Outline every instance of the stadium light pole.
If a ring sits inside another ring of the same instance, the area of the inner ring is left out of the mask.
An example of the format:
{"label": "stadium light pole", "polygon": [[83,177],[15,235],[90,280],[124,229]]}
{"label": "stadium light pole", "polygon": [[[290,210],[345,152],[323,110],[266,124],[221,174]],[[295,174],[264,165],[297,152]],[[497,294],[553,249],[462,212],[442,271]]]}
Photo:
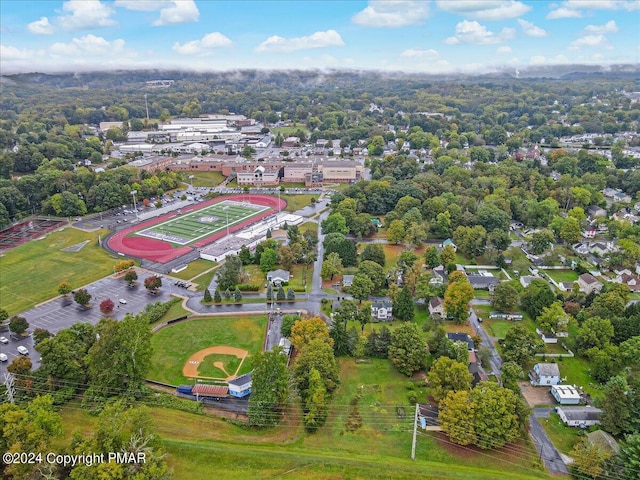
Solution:
{"label": "stadium light pole", "polygon": [[190,181],[190,186],[192,193],[193,191],[193,181],[194,175],[189,175],[188,177]]}
{"label": "stadium light pole", "polygon": [[226,222],[227,238],[229,235],[229,227],[228,214],[228,210],[229,206],[227,205],[226,204],[223,208],[224,212],[225,210],[226,218]]}
{"label": "stadium light pole", "polygon": [[137,192],[136,190],[132,190],[131,193],[131,194],[133,198],[134,205],[134,209],[136,216],[136,221],[138,221],[139,220],[137,208],[136,196]]}

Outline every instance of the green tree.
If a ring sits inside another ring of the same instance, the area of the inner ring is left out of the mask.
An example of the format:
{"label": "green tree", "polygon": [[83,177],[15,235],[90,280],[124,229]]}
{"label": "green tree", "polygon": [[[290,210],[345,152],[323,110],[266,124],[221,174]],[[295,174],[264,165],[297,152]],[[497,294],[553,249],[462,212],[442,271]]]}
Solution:
{"label": "green tree", "polygon": [[507,282],[505,282],[497,285],[493,295],[492,304],[497,310],[512,311],[517,307],[519,300],[519,293],[517,289]]}
{"label": "green tree", "polygon": [[162,285],[162,281],[160,277],[156,275],[155,275],[147,277],[144,281],[144,285],[146,289],[152,292],[156,292]]}
{"label": "green tree", "polygon": [[518,383],[523,377],[523,371],[521,366],[514,362],[504,362],[501,367],[501,376],[502,386],[519,394],[520,390]]}
{"label": "green tree", "polygon": [[633,435],[627,435],[624,440],[620,445],[620,461],[623,467],[623,470],[629,480],[640,471],[640,434],[637,433]]}
{"label": "green tree", "polygon": [[527,286],[521,296],[521,307],[535,320],[540,315],[545,307],[549,307],[556,299],[555,295],[548,284],[543,279],[536,278]]}
{"label": "green tree", "polygon": [[[436,267],[440,264],[440,256],[438,250],[436,246],[431,246],[426,249],[424,256],[427,267],[432,269]],[[455,253],[454,256],[455,259]]]}
{"label": "green tree", "polygon": [[215,292],[214,293],[213,301],[216,303],[221,303],[222,299],[221,294],[219,288],[216,288]]}
{"label": "green tree", "polygon": [[326,388],[318,370],[311,368],[308,381],[307,399],[304,406],[304,412],[303,421],[305,428],[309,431],[315,431],[324,424],[328,415],[328,397]]}
{"label": "green tree", "polygon": [[368,260],[376,263],[383,267],[385,266],[385,255],[384,250],[381,244],[367,244],[363,250],[360,257],[361,262]]}
{"label": "green tree", "polygon": [[442,430],[447,434],[452,442],[461,445],[466,445],[473,444],[476,440],[474,425],[473,423],[474,419],[473,405],[470,399],[470,394],[469,390],[461,390],[459,391],[449,391],[447,395],[440,401],[438,417]]}
{"label": "green tree", "polygon": [[536,320],[540,326],[540,329],[547,334],[559,333],[567,330],[568,322],[568,317],[564,310],[561,302],[555,302],[548,307],[543,308],[541,313]]}
{"label": "green tree", "polygon": [[604,473],[605,463],[610,459],[611,454],[598,445],[590,443],[587,438],[580,438],[576,444],[570,454],[575,461],[571,466],[579,475],[593,478],[597,478]]}
{"label": "green tree", "polygon": [[80,305],[84,307],[88,306],[89,303],[92,297],[88,292],[86,289],[80,289],[75,291],[74,296],[74,301]]}
{"label": "green tree", "polygon": [[137,272],[133,269],[129,269],[125,274],[124,279],[124,281],[128,283],[129,284],[133,284],[138,278]]}
{"label": "green tree", "polygon": [[299,350],[303,350],[312,341],[318,339],[331,345],[332,343],[327,325],[320,317],[312,317],[307,319],[299,319],[292,325],[290,337],[292,344]]}
{"label": "green tree", "polygon": [[386,281],[386,277],[382,266],[375,262],[367,260],[362,261],[359,267],[357,275],[361,275],[367,277],[372,281],[374,286],[373,291],[377,291],[383,287]]}
{"label": "green tree", "polygon": [[285,300],[286,298],[286,296],[284,288],[281,286],[279,286],[277,291],[276,298],[277,301],[280,302]]}
{"label": "green tree", "polygon": [[631,434],[640,432],[640,381],[636,380],[629,376],[630,381],[623,375],[612,376],[606,384],[600,402],[600,406],[603,411],[602,418],[602,428],[613,435],[618,436],[629,433]]}
{"label": "green tree", "polygon": [[445,245],[440,254],[440,261],[442,265],[446,266],[455,261],[456,257],[456,253],[452,245]]}
{"label": "green tree", "polygon": [[236,287],[236,288],[233,295],[234,297],[234,302],[239,303],[241,302],[243,297],[242,293],[239,288]]}
{"label": "green tree", "polygon": [[47,329],[41,328],[36,328],[33,333],[32,335],[34,342],[34,344],[37,348],[37,345],[41,343],[43,341],[53,336],[52,335]]}
{"label": "green tree", "polygon": [[352,284],[349,288],[349,292],[353,297],[361,302],[369,298],[369,296],[373,293],[375,286],[372,280],[366,276],[362,274],[355,274]]}
{"label": "green tree", "polygon": [[303,405],[305,405],[309,397],[309,377],[312,369],[318,370],[327,391],[332,393],[339,384],[339,368],[336,362],[332,345],[324,340],[317,338],[308,343],[300,352],[296,359],[293,371],[293,375],[297,385]]}
{"label": "green tree", "polygon": [[413,297],[408,287],[405,284],[398,295],[396,300],[393,304],[393,316],[398,319],[402,321],[412,321],[414,317],[414,304]]}
{"label": "green tree", "polygon": [[541,255],[549,249],[555,238],[552,232],[548,230],[544,229],[532,234],[530,244],[530,253],[537,255]]}
{"label": "green tree", "polygon": [[445,293],[444,300],[444,307],[447,317],[453,318],[456,323],[461,324],[465,321],[468,315],[469,303],[474,296],[474,290],[466,278],[463,278],[458,281],[450,282]]}
{"label": "green tree", "polygon": [[569,244],[577,243],[581,238],[581,229],[579,221],[575,218],[570,216],[565,219],[565,221],[560,232],[560,238]]}
{"label": "green tree", "polygon": [[286,299],[289,300],[294,300],[295,298],[295,292],[292,287],[289,287],[287,290],[286,295]]}
{"label": "green tree", "polygon": [[412,323],[404,323],[391,334],[391,343],[388,349],[388,357],[392,364],[402,373],[409,376],[426,366],[428,358],[428,348],[419,331],[417,326]]}
{"label": "green tree", "polygon": [[343,269],[342,261],[338,253],[332,252],[326,256],[322,264],[321,271],[321,276],[324,280],[333,279],[334,275],[342,275]]}
{"label": "green tree", "polygon": [[66,297],[72,290],[71,286],[66,282],[61,282],[58,287],[58,293]]}
{"label": "green tree", "polygon": [[277,263],[277,252],[273,249],[269,248],[265,248],[262,253],[260,257],[260,268],[262,272],[266,273],[273,270]]}
{"label": "green tree", "polygon": [[339,213],[332,213],[321,224],[323,234],[338,233],[345,234],[349,233],[349,229],[347,225],[345,217]]}
{"label": "green tree", "polygon": [[238,256],[233,255],[225,258],[224,264],[218,269],[217,278],[218,286],[221,291],[224,291],[229,288],[238,284],[241,271],[242,271],[242,261]]}
{"label": "green tree", "polygon": [[141,390],[148,371],[151,365],[152,348],[151,343],[151,330],[148,320],[142,315],[133,316],[128,313],[123,320],[102,319],[96,326],[97,340],[89,349],[86,359],[91,385],[94,390],[105,395],[111,395],[127,391],[135,393]]}
{"label": "green tree", "polygon": [[288,398],[288,384],[287,359],[279,346],[271,351],[260,353],[252,357],[252,390],[248,407],[249,424],[256,426],[274,426],[282,414]]}
{"label": "green tree", "polygon": [[536,353],[540,353],[544,347],[542,340],[534,333],[528,330],[525,326],[517,324],[509,328],[502,343],[503,358],[505,362],[513,362],[524,368],[528,362],[532,359]]}
{"label": "green tree", "polygon": [[610,321],[608,319],[604,319],[597,317],[593,317],[586,320],[579,329],[576,339],[576,343],[579,353],[583,353],[590,349],[595,348],[602,349],[609,343],[613,336],[614,331]]}
{"label": "green tree", "polygon": [[290,337],[292,328],[296,321],[300,320],[300,316],[296,315],[287,314],[282,317],[281,332],[282,336],[286,337]]}
{"label": "green tree", "polygon": [[26,318],[21,316],[16,316],[11,317],[9,321],[9,331],[17,335],[21,335],[29,328],[29,324]]}
{"label": "green tree", "polygon": [[433,397],[438,401],[444,399],[449,392],[468,391],[470,390],[473,377],[469,372],[467,365],[445,356],[441,356],[433,364],[429,372],[429,384],[433,389]]}
{"label": "green tree", "polygon": [[387,238],[388,242],[392,243],[397,244],[401,243],[405,237],[406,233],[404,222],[401,220],[393,220],[389,226],[387,230]]}
{"label": "green tree", "polygon": [[208,303],[212,301],[212,297],[210,292],[208,288],[205,288],[203,300],[204,302]]}

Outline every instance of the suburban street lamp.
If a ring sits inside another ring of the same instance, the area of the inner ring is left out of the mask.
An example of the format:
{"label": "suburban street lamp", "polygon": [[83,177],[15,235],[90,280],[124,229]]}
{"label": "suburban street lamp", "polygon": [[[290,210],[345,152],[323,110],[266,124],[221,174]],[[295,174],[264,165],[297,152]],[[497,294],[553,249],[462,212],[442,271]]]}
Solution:
{"label": "suburban street lamp", "polygon": [[136,215],[136,219],[137,221],[139,220],[138,215],[136,197],[137,192],[138,191],[134,190],[130,192],[133,198],[134,206],[134,210]]}
{"label": "suburban street lamp", "polygon": [[190,188],[192,192],[193,190],[193,181],[194,175],[189,175],[188,177],[190,181]]}
{"label": "suburban street lamp", "polygon": [[229,206],[227,205],[226,204],[223,208],[224,212],[225,210],[226,218],[226,222],[227,238],[229,235],[229,225],[228,214],[228,210]]}

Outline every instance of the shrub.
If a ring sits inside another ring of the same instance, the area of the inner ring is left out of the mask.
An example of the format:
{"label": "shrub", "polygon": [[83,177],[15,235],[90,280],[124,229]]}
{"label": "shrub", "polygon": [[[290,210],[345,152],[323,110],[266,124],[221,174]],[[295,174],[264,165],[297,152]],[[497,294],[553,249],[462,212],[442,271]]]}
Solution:
{"label": "shrub", "polygon": [[260,285],[256,284],[249,284],[244,283],[240,284],[237,284],[235,287],[241,291],[259,291],[260,289]]}

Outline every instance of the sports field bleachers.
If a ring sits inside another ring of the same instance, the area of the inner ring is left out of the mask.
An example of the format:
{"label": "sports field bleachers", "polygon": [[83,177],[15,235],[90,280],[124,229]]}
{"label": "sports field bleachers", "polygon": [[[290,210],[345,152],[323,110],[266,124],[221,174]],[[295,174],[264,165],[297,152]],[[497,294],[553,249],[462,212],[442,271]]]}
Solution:
{"label": "sports field bleachers", "polygon": [[181,214],[171,219],[138,232],[135,235],[157,239],[180,245],[190,244],[227,228],[227,218],[229,227],[242,222],[269,209],[270,207],[248,203],[244,203],[226,200],[183,215]]}

